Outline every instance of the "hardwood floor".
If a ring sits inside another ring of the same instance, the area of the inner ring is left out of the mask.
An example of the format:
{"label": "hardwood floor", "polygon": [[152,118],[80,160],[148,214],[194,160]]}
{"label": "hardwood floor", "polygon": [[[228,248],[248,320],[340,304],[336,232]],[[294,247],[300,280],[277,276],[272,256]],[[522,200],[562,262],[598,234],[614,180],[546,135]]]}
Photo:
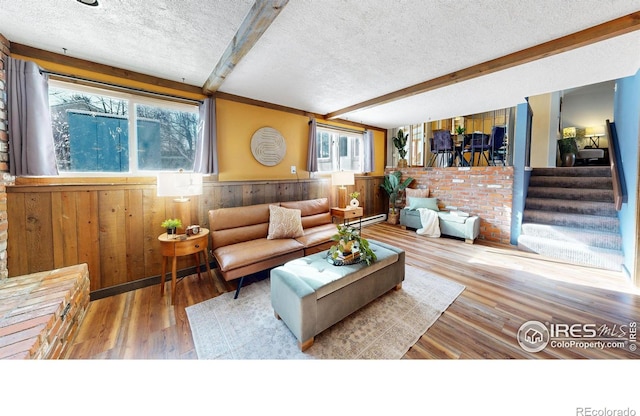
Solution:
{"label": "hardwood floor", "polygon": [[[449,358],[465,359],[544,358],[640,358],[639,352],[612,348],[547,348],[537,353],[528,353],[519,346],[516,335],[521,325],[530,320],[558,324],[596,324],[599,330],[603,324],[617,331],[621,329],[628,331],[629,323],[640,321],[640,294],[620,273],[565,264],[554,260],[545,260],[534,254],[521,252],[514,248],[484,244],[479,240],[474,246],[452,238],[430,239],[385,223],[380,223],[363,228],[363,235],[367,238],[384,241],[406,250],[406,263],[463,284],[467,287],[438,320],[405,355],[404,359]],[[204,272],[200,280],[197,275],[187,276],[178,285],[175,305],[171,305],[168,295],[161,298],[158,285],[91,302],[86,316],[68,356],[73,359],[197,359],[185,310],[187,307],[236,288],[216,275],[212,281]]]}

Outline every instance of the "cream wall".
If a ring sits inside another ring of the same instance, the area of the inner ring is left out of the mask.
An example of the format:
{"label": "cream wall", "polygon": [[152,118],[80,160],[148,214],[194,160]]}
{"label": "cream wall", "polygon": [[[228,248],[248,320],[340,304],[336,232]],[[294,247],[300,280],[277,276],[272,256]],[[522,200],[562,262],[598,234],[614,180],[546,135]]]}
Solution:
{"label": "cream wall", "polygon": [[[310,177],[306,167],[308,141],[309,117],[287,112],[218,98],[216,102],[219,172],[218,181],[271,180],[296,179],[305,179]],[[282,162],[275,166],[265,166],[259,163],[252,155],[250,145],[252,137],[256,130],[263,127],[271,127],[279,131],[283,136],[286,142],[286,153]],[[384,175],[385,135],[383,131],[374,130],[374,138],[375,170],[372,175]],[[297,167],[297,175],[289,173],[292,165]],[[327,124],[341,125],[336,122],[323,121]]]}
{"label": "cream wall", "polygon": [[533,112],[531,138],[530,166],[534,168],[537,167],[549,167],[556,166],[558,130],[559,104],[559,93],[550,93],[529,97],[529,104]]}
{"label": "cream wall", "polygon": [[[614,81],[609,81],[579,88],[565,93],[563,98],[562,109],[562,128],[567,127],[575,127],[583,129],[594,128],[596,133],[600,134],[604,134],[605,130],[606,120],[613,121],[613,106],[615,83]],[[601,148],[609,147],[606,137],[601,137],[598,143]],[[579,147],[593,144],[587,139],[578,142]]]}

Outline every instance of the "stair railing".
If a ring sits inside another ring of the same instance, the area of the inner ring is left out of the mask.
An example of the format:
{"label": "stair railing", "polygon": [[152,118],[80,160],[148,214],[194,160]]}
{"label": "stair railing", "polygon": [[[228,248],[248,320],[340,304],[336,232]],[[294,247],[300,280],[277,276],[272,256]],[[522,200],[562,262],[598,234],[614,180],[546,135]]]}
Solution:
{"label": "stair railing", "polygon": [[613,186],[614,200],[615,207],[617,211],[620,211],[623,203],[623,191],[618,170],[619,164],[617,160],[616,153],[617,141],[616,143],[617,136],[613,134],[612,126],[608,118],[606,121],[606,132],[608,141],[609,153],[610,168]]}

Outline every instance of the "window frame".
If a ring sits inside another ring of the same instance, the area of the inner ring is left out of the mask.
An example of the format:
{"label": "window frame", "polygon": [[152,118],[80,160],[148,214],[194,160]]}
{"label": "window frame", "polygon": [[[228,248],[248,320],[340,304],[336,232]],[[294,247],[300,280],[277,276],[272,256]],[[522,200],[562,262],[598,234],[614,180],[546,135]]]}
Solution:
{"label": "window frame", "polygon": [[[104,96],[127,101],[127,105],[129,168],[127,172],[106,171],[102,172],[94,171],[58,171],[58,176],[63,177],[143,177],[156,176],[159,172],[174,171],[166,169],[151,170],[138,168],[138,141],[136,104],[158,107],[165,109],[192,113],[199,117],[199,109],[196,100],[191,104],[168,99],[156,98],[143,94],[138,94],[133,91],[127,92],[106,87],[100,87],[65,81],[57,79],[49,79],[49,87],[82,93]],[[193,166],[189,169],[183,169],[187,172],[193,172]],[[196,140],[200,139],[196,135]]]}
{"label": "window frame", "polygon": [[[322,125],[318,125],[316,129],[317,150],[318,174],[329,174],[333,172],[344,170],[356,173],[362,173],[364,168],[364,131],[355,130],[344,128]],[[329,133],[329,158],[321,157],[319,148],[323,133]],[[359,167],[357,170],[343,167],[341,163],[341,159],[348,159],[353,166],[353,161],[357,161]],[[330,170],[321,168],[328,163],[332,164]],[[341,157],[341,150],[346,148],[346,155]]]}

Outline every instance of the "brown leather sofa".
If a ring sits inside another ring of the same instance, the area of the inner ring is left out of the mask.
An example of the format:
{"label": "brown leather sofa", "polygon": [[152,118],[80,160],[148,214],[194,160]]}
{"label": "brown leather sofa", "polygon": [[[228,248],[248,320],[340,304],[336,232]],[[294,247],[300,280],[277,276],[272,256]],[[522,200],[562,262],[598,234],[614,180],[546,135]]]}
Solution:
{"label": "brown leather sofa", "polygon": [[[240,278],[234,298],[237,298],[245,276],[281,265],[291,260],[329,249],[333,242],[330,238],[337,233],[337,226],[332,223],[328,198],[310,200],[262,204],[241,207],[221,208],[209,211],[209,224],[212,243],[212,252],[221,275],[227,282]],[[269,205],[277,205],[285,208],[301,210],[301,219],[304,235],[296,238],[267,239],[270,217]]]}

